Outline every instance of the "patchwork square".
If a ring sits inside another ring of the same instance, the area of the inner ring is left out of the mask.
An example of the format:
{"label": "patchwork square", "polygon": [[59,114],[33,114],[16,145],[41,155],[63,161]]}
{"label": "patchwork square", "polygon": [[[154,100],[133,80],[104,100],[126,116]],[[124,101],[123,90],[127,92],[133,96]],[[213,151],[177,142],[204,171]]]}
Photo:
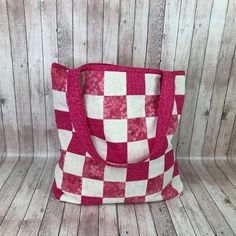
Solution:
{"label": "patchwork square", "polygon": [[177,107],[177,113],[175,114],[180,114],[178,115],[182,114],[182,112],[184,101],[184,96],[182,95],[176,95],[175,98],[176,105]]}
{"label": "patchwork square", "polygon": [[128,161],[129,163],[133,163],[143,159],[148,156],[150,152],[149,151],[149,147],[148,140],[143,140],[139,141],[133,142],[128,142]]}
{"label": "patchwork square", "polygon": [[127,170],[127,168],[117,168],[106,165],[105,167],[104,174],[104,179],[105,181],[114,182],[125,182],[126,178]]}
{"label": "patchwork square", "polygon": [[79,176],[82,176],[84,163],[85,159],[85,157],[83,156],[68,152],[66,152],[64,164],[64,171],[67,173]]}
{"label": "patchwork square", "polygon": [[102,197],[103,195],[103,181],[99,180],[86,178],[82,178],[82,194],[83,196],[98,197]]}
{"label": "patchwork square", "polygon": [[83,90],[84,94],[99,95],[103,95],[104,91],[104,72],[102,71],[85,71],[84,74],[84,85]]}
{"label": "patchwork square", "polygon": [[183,75],[176,75],[175,78],[175,94],[178,95],[184,95],[185,93],[185,76]]}
{"label": "patchwork square", "polygon": [[69,150],[69,152],[77,154],[82,155],[84,156],[86,153],[86,148],[84,146],[82,139],[82,137],[78,135],[73,134],[71,140],[67,149],[68,152]]}
{"label": "patchwork square", "polygon": [[121,119],[105,119],[104,122],[104,130],[105,136],[107,141],[114,142],[127,142],[127,120],[125,119],[119,120]]}
{"label": "patchwork square", "polygon": [[147,139],[147,129],[146,122],[145,118],[135,118],[133,119],[128,119],[128,141],[130,142],[132,141],[136,141],[140,140]]}
{"label": "patchwork square", "polygon": [[159,118],[155,117],[146,117],[145,122],[146,120],[147,133],[147,137],[148,139],[156,137],[156,133],[157,119]]}
{"label": "patchwork square", "polygon": [[131,197],[144,196],[146,193],[147,184],[147,180],[141,180],[139,181],[134,181],[126,182],[125,197]]}
{"label": "patchwork square", "polygon": [[59,111],[61,110],[55,110],[55,115],[57,127],[59,129],[63,129],[67,130],[72,131],[72,127],[70,117],[69,112]]}
{"label": "patchwork square", "polygon": [[53,90],[53,95],[54,109],[57,110],[68,112],[69,110],[67,103],[66,97],[66,93],[61,91]]}
{"label": "patchwork square", "polygon": [[122,95],[126,95],[127,91],[126,84],[126,72],[107,71],[105,71],[104,78],[104,95],[107,96]]}
{"label": "patchwork square", "polygon": [[145,93],[145,82],[144,73],[141,73],[127,72],[127,95],[144,95]]}
{"label": "patchwork square", "polygon": [[82,204],[89,205],[102,204],[103,200],[103,198],[101,197],[96,197],[82,196],[81,200]]}
{"label": "patchwork square", "polygon": [[62,185],[62,190],[67,192],[77,194],[81,194],[82,184],[82,178],[79,176],[74,175],[67,173],[64,172],[63,174]]}
{"label": "patchwork square", "polygon": [[174,158],[174,154],[172,150],[170,151],[165,154],[164,169],[166,171],[171,168],[174,164],[175,160]]}
{"label": "patchwork square", "polygon": [[146,96],[145,99],[145,113],[147,117],[157,116],[158,114],[158,110],[159,96]]}
{"label": "patchwork square", "polygon": [[147,192],[148,196],[150,194],[155,194],[153,193],[161,191],[163,183],[163,176],[165,175],[162,175],[164,174],[160,175],[148,180],[147,187]]}
{"label": "patchwork square", "polygon": [[99,119],[87,118],[87,122],[90,132],[91,135],[98,137],[102,139],[105,139],[104,128],[103,120],[101,119]]}
{"label": "patchwork square", "polygon": [[91,138],[96,150],[97,150],[98,154],[105,160],[106,160],[107,154],[107,145],[106,141],[95,136],[91,135]]}
{"label": "patchwork square", "polygon": [[126,96],[105,96],[104,99],[104,119],[120,119],[127,118],[127,109],[126,100]]}
{"label": "patchwork square", "polygon": [[126,164],[127,162],[127,143],[117,143],[107,142],[107,161],[113,163]]}
{"label": "patchwork square", "polygon": [[165,158],[164,155],[162,156],[157,158],[153,160],[150,160],[149,163],[148,178],[153,178],[160,175],[164,173]]}
{"label": "patchwork square", "polygon": [[142,163],[137,166],[131,166],[128,168],[127,175],[127,179],[125,180],[129,181],[133,181],[142,180],[148,179],[148,168],[149,164],[148,162],[144,162]]}
{"label": "patchwork square", "polygon": [[150,74],[146,73],[145,76],[145,94],[148,95],[160,95],[160,75],[156,74]]}
{"label": "patchwork square", "polygon": [[127,116],[128,118],[132,118],[145,117],[145,96],[139,95],[131,95],[127,96]]}
{"label": "patchwork square", "polygon": [[60,142],[61,148],[63,150],[67,150],[67,149],[72,137],[72,132],[70,131],[65,130],[61,129],[58,129],[58,134]]}
{"label": "patchwork square", "polygon": [[85,107],[87,115],[88,118],[103,119],[103,104],[104,98],[103,96],[87,95],[85,93],[84,98]]}
{"label": "patchwork square", "polygon": [[162,189],[163,187],[163,189],[169,184],[173,177],[173,173],[174,167],[173,166],[167,170],[164,174],[163,183]]}
{"label": "patchwork square", "polygon": [[124,197],[125,195],[125,183],[123,182],[106,182],[105,180],[104,185],[104,191],[103,196],[107,198],[110,197],[110,198],[113,197]]}

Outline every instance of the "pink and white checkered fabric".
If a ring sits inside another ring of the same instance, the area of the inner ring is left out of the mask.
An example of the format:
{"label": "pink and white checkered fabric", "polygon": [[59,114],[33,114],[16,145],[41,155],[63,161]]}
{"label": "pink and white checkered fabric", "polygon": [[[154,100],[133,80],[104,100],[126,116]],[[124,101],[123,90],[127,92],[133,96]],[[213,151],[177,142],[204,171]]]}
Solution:
{"label": "pink and white checkered fabric", "polygon": [[[143,69],[123,67],[108,65],[85,65],[84,69],[70,70],[58,64],[52,64],[52,80],[54,104],[57,126],[61,148],[61,154],[60,159],[55,169],[55,180],[53,186],[54,195],[58,200],[80,204],[147,202],[164,200],[179,196],[182,192],[183,187],[179,176],[178,167],[172,148],[171,140],[176,130],[182,111],[185,89],[185,79],[184,72],[180,71],[171,72],[173,76],[174,86],[172,109],[167,129],[162,142],[162,147],[157,150],[153,154],[152,150],[157,146],[157,126],[159,118],[159,103],[162,91],[162,86],[164,77],[162,71],[151,69]],[[79,82],[79,89],[83,103],[74,103],[73,90],[68,89],[69,82],[74,75]],[[81,121],[81,130],[76,128],[75,119],[71,110],[75,110],[83,116],[83,106],[85,112],[84,119],[77,118],[79,125]],[[92,151],[94,147],[100,158],[96,158]],[[86,144],[89,137],[92,143]]]}

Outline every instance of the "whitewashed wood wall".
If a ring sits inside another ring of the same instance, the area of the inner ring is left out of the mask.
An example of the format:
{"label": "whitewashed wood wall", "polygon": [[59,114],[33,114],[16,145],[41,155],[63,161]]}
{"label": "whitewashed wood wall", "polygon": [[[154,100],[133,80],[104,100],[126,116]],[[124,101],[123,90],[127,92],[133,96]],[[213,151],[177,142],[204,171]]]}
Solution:
{"label": "whitewashed wood wall", "polygon": [[177,137],[177,153],[179,157],[195,158],[200,157],[228,157],[231,161],[236,154],[236,57],[235,53],[236,33],[236,0],[228,0],[116,0],[0,0],[0,115],[0,153],[7,153],[9,157],[14,155],[29,156],[36,156],[55,155],[58,151],[58,140],[55,130],[51,88],[50,67],[52,62],[58,62],[70,67],[76,67],[87,62],[104,62],[130,66],[149,67],[158,67],[171,70],[175,69],[187,71],[187,91],[183,115],[180,128]]}

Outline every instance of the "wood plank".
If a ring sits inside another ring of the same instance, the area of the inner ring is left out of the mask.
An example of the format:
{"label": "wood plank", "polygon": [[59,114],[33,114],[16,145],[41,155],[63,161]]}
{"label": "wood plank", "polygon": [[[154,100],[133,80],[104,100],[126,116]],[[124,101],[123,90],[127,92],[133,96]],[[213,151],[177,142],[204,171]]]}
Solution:
{"label": "wood plank", "polygon": [[87,62],[87,0],[78,0],[73,2],[73,37],[74,59],[74,63],[75,67],[77,67]]}
{"label": "wood plank", "polygon": [[186,79],[186,89],[185,100],[181,120],[181,124],[179,128],[178,139],[177,155],[183,157],[187,157],[184,159],[188,159],[190,150],[192,132],[194,120],[196,103],[197,103],[197,97],[201,79],[201,73],[203,66],[205,51],[206,44],[208,36],[209,21],[211,13],[212,1],[198,0],[197,4],[196,9],[193,34],[189,61],[188,66],[188,71]]}
{"label": "wood plank", "polygon": [[135,0],[125,1],[127,0],[121,0],[120,7],[120,14],[119,35],[119,41],[118,52],[119,50],[118,57],[118,63],[119,65],[130,66],[132,65],[132,58],[133,52],[132,54],[133,47],[134,27],[135,6]]}
{"label": "wood plank", "polygon": [[27,38],[28,60],[29,78],[30,82],[31,98],[32,120],[33,128],[34,150],[34,155],[43,157],[47,156],[47,136],[45,130],[46,125],[45,104],[44,74],[43,63],[41,25],[41,17],[40,8],[37,1],[26,0],[24,1],[25,13],[26,26]]}
{"label": "wood plank", "polygon": [[16,0],[12,1],[7,1],[9,20],[9,24],[11,41],[12,57],[14,78],[15,88],[15,98],[17,114],[18,129],[19,135],[20,154],[24,156],[28,155],[29,157],[32,156],[33,150],[33,137],[32,128],[31,107],[30,98],[29,81],[29,77],[27,65],[27,55],[26,34],[24,14],[24,7],[23,0]]}
{"label": "wood plank", "polygon": [[42,236],[58,235],[60,227],[63,214],[64,206],[65,205],[61,203],[63,202],[57,201],[54,197],[52,191],[49,198],[49,199],[44,216],[41,224],[40,229],[37,235]]}
{"label": "wood plank", "polygon": [[228,83],[230,74],[236,41],[236,26],[235,22],[236,18],[235,14],[236,8],[236,2],[232,0],[229,0],[228,10],[225,22],[224,35],[223,33],[222,43],[219,56],[217,69],[215,82],[212,96],[212,100],[210,108],[209,116],[207,124],[205,138],[203,146],[203,156],[213,157],[215,154],[215,149],[220,125],[222,117],[225,118],[222,114],[223,110],[226,93],[228,87]]}
{"label": "wood plank", "polygon": [[201,180],[207,191],[208,192],[219,209],[234,233],[236,233],[236,227],[235,223],[236,213],[235,208],[228,202],[228,198],[226,196],[209,173],[201,164],[201,161],[196,164],[196,160],[193,165],[193,167],[196,171],[197,174]]}
{"label": "wood plank", "polygon": [[103,44],[102,46],[103,38],[103,0],[94,1],[92,0],[88,0],[88,23],[87,27],[88,33],[87,31],[88,37],[88,49],[87,54],[88,52],[87,58],[88,62],[93,62],[91,63],[98,62],[102,62],[102,61],[103,54],[102,56],[103,49],[102,51]]}
{"label": "wood plank", "polygon": [[191,157],[201,156],[204,139],[205,132],[208,119],[209,111],[211,102],[211,98],[214,84],[219,55],[224,27],[226,12],[227,10],[228,0],[214,0],[213,5],[209,29],[209,34],[205,53],[204,62],[201,79],[201,83],[199,88],[198,99],[195,114],[191,145],[190,152]]}
{"label": "wood plank", "polygon": [[134,204],[118,204],[117,207],[118,219],[119,235],[123,236],[126,235],[134,236],[139,235],[138,227],[137,222],[135,215],[135,213]]}
{"label": "wood plank", "polygon": [[46,116],[46,121],[47,143],[47,148],[48,152],[47,156],[50,158],[54,158],[58,155],[59,147],[59,142],[55,124],[55,117],[54,113],[53,104],[51,78],[51,69],[50,65],[54,62],[58,61],[57,37],[56,6],[56,0],[52,0],[50,1],[41,1],[40,7],[41,9],[41,21],[43,32],[42,30],[43,53],[44,78],[45,94]]}
{"label": "wood plank", "polygon": [[153,236],[157,235],[157,234],[155,226],[151,212],[149,205],[147,203],[143,203],[141,204],[135,204],[135,209],[137,222],[140,236],[144,235],[145,236],[153,235]]}
{"label": "wood plank", "polygon": [[147,43],[146,64],[145,62],[146,67],[153,68],[159,68],[160,66],[161,58],[162,42],[164,25],[165,5],[165,0],[150,0],[149,18],[148,27]]}
{"label": "wood plank", "polygon": [[57,27],[58,31],[57,37],[58,41],[58,61],[68,67],[73,67],[73,46],[72,25],[72,0],[57,0]]}
{"label": "wood plank", "polygon": [[2,105],[1,98],[0,99],[0,153],[3,153],[1,154],[5,153],[6,149],[5,137],[5,133],[3,123],[3,117],[1,105]]}
{"label": "wood plank", "polygon": [[77,235],[79,222],[80,216],[80,206],[78,205],[73,204],[69,203],[65,203],[65,206],[61,224],[60,231],[59,235],[61,236],[66,235],[75,236]]}
{"label": "wood plank", "polygon": [[103,63],[107,63],[116,64],[117,62],[118,41],[118,36],[119,16],[119,0],[104,0],[104,12],[103,33]]}
{"label": "wood plank", "polygon": [[184,160],[179,160],[179,165],[186,180],[191,190],[194,194],[202,210],[205,215],[215,234],[220,235],[233,235],[233,233],[227,222],[223,216],[213,200],[205,187],[194,170],[190,163]]}
{"label": "wood plank", "polygon": [[135,9],[135,18],[134,35],[133,50],[133,54],[132,65],[138,67],[144,67],[145,65],[146,53],[147,39],[148,27],[149,7],[149,0],[136,0]]}
{"label": "wood plank", "polygon": [[15,100],[14,81],[14,77],[12,65],[11,50],[9,34],[9,30],[7,10],[6,0],[0,0],[0,32],[1,30],[0,39],[0,48],[1,48],[0,52],[1,66],[0,64],[1,77],[5,79],[0,79],[0,90],[1,118],[3,122],[4,128],[4,134],[6,146],[6,151],[9,156],[13,156],[19,153],[19,143],[18,134],[17,117]]}
{"label": "wood plank", "polygon": [[187,213],[190,220],[191,224],[193,227],[196,234],[197,235],[201,236],[202,235],[215,235],[215,234],[210,225],[200,206],[195,197],[193,192],[191,190],[184,176],[181,173],[181,180],[183,181],[184,187],[184,194],[180,197],[181,199],[181,201]]}
{"label": "wood plank", "polygon": [[[37,235],[38,232],[40,228],[41,222],[44,216],[49,198],[51,192],[51,188],[54,177],[54,171],[55,165],[57,161],[57,156],[54,156],[54,158],[48,158],[41,176],[37,185],[31,201],[28,208],[23,221],[20,227],[20,229],[18,233],[19,236],[24,236]],[[53,218],[56,215],[52,215]],[[49,214],[47,211],[47,215]],[[59,203],[58,206],[60,207]]]}
{"label": "wood plank", "polygon": [[99,223],[98,206],[96,205],[90,205],[86,206],[84,205],[82,206],[81,207],[80,222],[79,226],[78,235],[84,236],[89,235],[94,235],[94,236],[98,235],[99,226],[98,223]]}
{"label": "wood plank", "polygon": [[166,0],[165,16],[164,25],[164,29],[162,46],[161,63],[161,68],[164,69],[169,70],[173,70],[174,65],[175,51],[177,36],[178,27],[181,1],[179,0]]}
{"label": "wood plank", "polygon": [[118,230],[117,215],[116,205],[114,204],[110,204],[112,205],[100,205],[99,208],[99,235],[102,236],[109,236],[111,235],[118,236],[119,234]]}
{"label": "wood plank", "polygon": [[163,201],[159,201],[161,202],[149,203],[155,225],[156,229],[158,235],[167,236],[175,236],[177,235],[168,209],[166,203]]}
{"label": "wood plank", "polygon": [[[236,166],[236,150],[235,146],[236,134],[236,115],[235,117],[234,126],[232,132],[229,146],[228,153],[229,158],[230,156],[231,162],[233,162],[234,166]],[[234,169],[236,170],[235,167]]]}
{"label": "wood plank", "polygon": [[192,235],[196,235],[190,221],[183,205],[180,199],[179,198],[176,198],[166,201],[167,206],[169,211],[175,228],[177,235],[182,236]]}
{"label": "wood plank", "polygon": [[18,161],[7,180],[4,184],[0,192],[1,205],[0,212],[0,225],[3,220],[20,186],[26,174],[28,169],[32,163],[32,159],[31,159],[27,157],[20,157],[22,158]]}
{"label": "wood plank", "polygon": [[4,219],[1,224],[0,229],[0,235],[16,235],[20,227],[22,221],[27,210],[36,186],[38,182],[40,176],[45,165],[45,160],[44,160],[40,158],[35,158],[32,164],[29,168],[25,177],[21,185],[19,185],[20,187],[5,216]]}

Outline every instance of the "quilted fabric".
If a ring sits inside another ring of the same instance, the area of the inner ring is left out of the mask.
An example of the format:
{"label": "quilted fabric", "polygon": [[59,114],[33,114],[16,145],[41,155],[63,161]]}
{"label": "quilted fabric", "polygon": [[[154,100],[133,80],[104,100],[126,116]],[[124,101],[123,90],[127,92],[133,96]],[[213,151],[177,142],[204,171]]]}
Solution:
{"label": "quilted fabric", "polygon": [[[53,186],[53,190],[56,198],[62,201],[83,204],[121,203],[142,202],[165,200],[178,196],[182,193],[183,187],[179,176],[178,167],[172,148],[171,140],[176,130],[182,111],[185,89],[185,77],[183,71],[168,72],[152,69],[145,69],[122,67],[110,65],[89,64],[73,70],[68,69],[58,64],[52,64],[52,80],[54,104],[56,121],[61,147],[61,154],[60,159],[55,169],[55,180]],[[173,95],[163,98],[163,94],[171,94],[171,85],[164,87],[165,73],[169,75],[173,81]],[[168,105],[171,114],[167,117]]]}

